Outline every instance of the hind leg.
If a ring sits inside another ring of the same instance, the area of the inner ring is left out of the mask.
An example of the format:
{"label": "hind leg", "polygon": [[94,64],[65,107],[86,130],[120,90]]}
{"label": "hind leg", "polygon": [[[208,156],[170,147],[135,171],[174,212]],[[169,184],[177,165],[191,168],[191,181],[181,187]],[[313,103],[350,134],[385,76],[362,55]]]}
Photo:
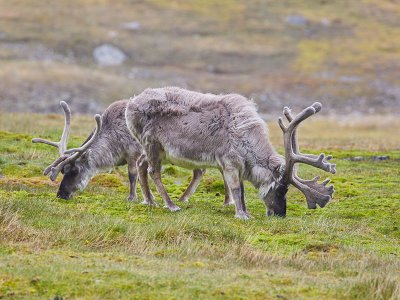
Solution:
{"label": "hind leg", "polygon": [[205,169],[197,169],[193,170],[193,176],[188,186],[182,195],[179,199],[179,201],[188,202],[188,201],[191,196],[196,190],[198,186],[200,183],[202,177],[206,171]]}
{"label": "hind leg", "polygon": [[233,199],[232,194],[226,181],[224,175],[222,171],[221,172],[222,177],[223,175],[224,185],[224,197],[225,199],[223,205],[226,206],[235,204],[235,203]]}
{"label": "hind leg", "polygon": [[129,159],[128,162],[128,170],[129,184],[130,190],[129,195],[127,199],[129,201],[135,201],[136,199],[136,186],[138,175],[137,169],[136,166],[136,160],[132,159]]}
{"label": "hind leg", "polygon": [[141,204],[158,206],[158,204],[154,199],[154,197],[149,187],[148,178],[148,163],[145,155],[141,155],[137,161],[136,163],[139,175],[139,180],[142,193],[144,200]]}
{"label": "hind leg", "polygon": [[161,157],[160,159],[161,151],[161,146],[157,144],[151,143],[153,144],[146,145],[147,160],[150,166],[149,171],[150,175],[154,182],[156,186],[158,192],[161,196],[165,204],[164,208],[168,208],[171,211],[179,211],[180,209],[170,198],[162,182],[161,177]]}

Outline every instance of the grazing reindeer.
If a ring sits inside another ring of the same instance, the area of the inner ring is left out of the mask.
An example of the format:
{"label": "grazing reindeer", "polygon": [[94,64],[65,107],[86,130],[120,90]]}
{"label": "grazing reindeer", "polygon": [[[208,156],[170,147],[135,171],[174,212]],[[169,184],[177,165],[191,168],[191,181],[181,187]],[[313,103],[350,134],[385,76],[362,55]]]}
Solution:
{"label": "grazing reindeer", "polygon": [[170,199],[161,181],[160,171],[163,160],[168,160],[180,166],[193,168],[216,167],[222,171],[235,203],[237,218],[246,219],[250,218],[245,205],[242,179],[249,180],[259,191],[259,195],[265,202],[267,209],[267,215],[286,216],[286,194],[290,184],[301,190],[306,197],[309,208],[324,207],[331,198],[334,191],[333,186],[326,187],[329,179],[320,184],[317,177],[312,180],[303,180],[297,176],[296,163],[305,163],[335,174],[335,165],[328,162],[332,157],[323,155],[301,154],[298,149],[296,128],[304,120],[321,110],[321,103],[315,103],[293,118],[289,109],[285,108],[284,113],[290,123],[286,128],[281,118],[279,123],[284,135],[285,158],[276,153],[268,138],[266,125],[257,113],[253,102],[237,94],[220,95],[204,94],[173,87],[156,89],[148,89],[130,100],[126,110],[126,120],[129,129],[142,145],[145,151],[149,165],[150,174],[166,205],[172,210],[179,209]]}
{"label": "grazing reindeer", "polygon": [[[59,152],[59,156],[44,172],[45,175],[49,174],[53,182],[61,171],[64,175],[57,193],[57,197],[65,199],[71,198],[74,192],[79,189],[83,190],[93,176],[103,170],[128,163],[128,171],[130,186],[130,191],[128,200],[132,200],[136,199],[136,184],[138,176],[140,182],[145,204],[150,205],[157,205],[149,188],[147,172],[147,163],[144,159],[138,160],[142,153],[142,147],[132,136],[128,130],[125,119],[125,111],[128,100],[122,100],[113,103],[106,109],[102,116],[98,115],[95,116],[97,127],[87,139],[81,147],[67,150],[67,143],[70,131],[70,126],[71,112],[67,104],[63,101],[60,103],[64,111],[65,117],[65,125],[60,142],[54,142],[38,138],[33,139],[32,142],[37,143],[44,143],[58,148]],[[194,175],[187,189],[182,196],[182,200],[187,200],[195,190],[205,170],[194,170]]]}

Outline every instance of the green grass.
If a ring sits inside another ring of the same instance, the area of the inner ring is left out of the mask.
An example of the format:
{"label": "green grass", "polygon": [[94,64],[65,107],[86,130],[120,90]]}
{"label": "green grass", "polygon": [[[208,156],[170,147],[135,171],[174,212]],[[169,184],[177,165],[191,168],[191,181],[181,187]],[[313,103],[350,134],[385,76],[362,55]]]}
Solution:
{"label": "green grass", "polygon": [[[178,203],[183,209],[174,214],[160,207],[156,208],[125,202],[128,191],[126,167],[121,167],[109,174],[102,174],[93,179],[87,189],[68,202],[54,197],[58,186],[40,173],[56,156],[56,151],[45,145],[31,144],[30,139],[38,135],[56,140],[61,131],[52,129],[62,125],[62,119],[55,116],[32,116],[3,113],[0,128],[0,185],[0,298],[32,299],[62,297],[66,299],[75,298],[110,299],[121,298],[144,299],[162,298],[175,299],[224,299],[228,298],[281,299],[398,299],[400,295],[400,230],[400,189],[398,185],[400,174],[400,150],[395,147],[387,148],[386,144],[391,145],[391,132],[377,127],[362,131],[364,122],[349,125],[335,124],[343,127],[343,140],[338,133],[334,144],[323,142],[325,152],[334,154],[338,174],[331,177],[336,190],[334,199],[324,209],[308,210],[304,199],[300,192],[291,187],[288,196],[288,214],[286,218],[266,218],[264,205],[258,198],[255,188],[246,183],[246,197],[249,211],[254,218],[247,222],[234,219],[234,207],[223,207],[223,183],[217,170],[208,170],[198,190],[187,204]],[[172,198],[177,199],[189,181],[191,172],[174,166],[165,166],[163,179]],[[317,119],[314,124],[304,126],[301,136],[308,134],[302,145],[303,151],[319,152],[317,145],[325,124]],[[81,116],[82,126],[73,130],[71,145],[78,145],[94,125],[93,119]],[[369,132],[372,141],[379,136],[372,148],[355,134],[359,131],[363,134]],[[303,167],[300,176],[310,178],[317,172],[311,168]],[[391,155],[389,160],[380,162],[372,161],[371,155]],[[278,140],[281,134],[274,125],[270,127],[272,140]],[[347,159],[354,156],[363,156],[365,160],[356,162]],[[24,120],[22,124],[6,122],[7,119]],[[353,148],[346,146],[353,135]]]}

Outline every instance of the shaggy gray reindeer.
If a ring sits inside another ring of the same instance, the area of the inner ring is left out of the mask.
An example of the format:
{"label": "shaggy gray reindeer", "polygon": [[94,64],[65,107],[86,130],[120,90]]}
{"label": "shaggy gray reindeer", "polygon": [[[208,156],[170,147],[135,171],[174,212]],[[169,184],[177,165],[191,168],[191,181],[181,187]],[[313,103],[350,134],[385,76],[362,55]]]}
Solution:
{"label": "shaggy gray reindeer", "polygon": [[142,145],[150,167],[149,171],[159,193],[168,207],[172,210],[180,209],[171,200],[162,182],[160,173],[162,162],[167,160],[184,167],[194,168],[217,167],[223,172],[225,180],[232,194],[236,208],[236,217],[242,219],[250,219],[244,199],[243,180],[248,180],[258,189],[260,198],[264,200],[267,208],[267,215],[286,216],[286,194],[290,184],[302,191],[306,198],[309,208],[324,207],[331,198],[334,191],[333,186],[326,186],[330,179],[318,184],[319,177],[309,180],[303,180],[297,176],[296,163],[304,163],[332,173],[336,172],[335,165],[328,162],[332,156],[305,154],[299,152],[296,129],[301,122],[321,110],[322,106],[318,101],[293,118],[288,108],[284,108],[284,113],[289,122],[287,127],[279,117],[279,124],[283,132],[285,153],[285,158],[276,153],[268,138],[266,123],[260,118],[253,102],[238,94],[219,95],[198,93],[175,87],[167,87],[156,89],[148,89],[131,99],[126,110],[126,120],[129,129]]}
{"label": "shaggy gray reindeer", "polygon": [[[149,188],[147,171],[148,165],[144,159],[138,160],[142,153],[142,147],[132,136],[128,130],[125,119],[125,111],[128,100],[122,100],[113,103],[105,110],[102,116],[98,115],[95,116],[97,126],[81,147],[67,150],[67,144],[70,131],[71,121],[71,112],[66,102],[62,101],[60,104],[64,111],[65,117],[65,125],[60,142],[54,142],[38,138],[33,139],[32,142],[37,143],[44,143],[58,148],[59,152],[59,156],[44,172],[45,175],[50,174],[51,181],[54,181],[60,172],[64,175],[57,193],[57,197],[65,199],[71,198],[74,192],[78,190],[83,190],[93,176],[101,171],[106,170],[119,165],[128,164],[128,171],[130,186],[130,191],[128,200],[134,200],[136,197],[136,184],[138,176],[144,199],[143,203],[149,205],[157,205]],[[188,187],[183,194],[181,198],[182,201],[187,201],[198,185],[205,170],[197,169],[193,171],[193,177]],[[231,201],[228,192],[226,200],[227,203]]]}

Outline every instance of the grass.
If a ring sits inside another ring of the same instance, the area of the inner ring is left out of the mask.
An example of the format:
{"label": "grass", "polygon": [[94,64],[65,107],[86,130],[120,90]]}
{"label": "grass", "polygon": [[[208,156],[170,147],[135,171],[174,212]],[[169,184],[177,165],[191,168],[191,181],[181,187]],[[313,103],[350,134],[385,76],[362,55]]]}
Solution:
{"label": "grass", "polygon": [[[400,230],[400,190],[398,186],[400,153],[397,135],[393,134],[397,120],[381,119],[379,127],[364,119],[343,120],[339,124],[332,119],[327,123],[317,118],[302,128],[300,135],[303,149],[317,153],[321,149],[334,155],[338,171],[332,178],[336,190],[334,199],[325,209],[307,210],[303,196],[292,187],[288,195],[288,215],[285,219],[265,217],[265,208],[253,187],[246,185],[246,197],[252,220],[245,222],[234,219],[234,207],[223,207],[223,183],[217,170],[208,170],[201,184],[189,203],[180,205],[182,210],[177,213],[125,201],[128,191],[126,166],[94,178],[86,190],[69,201],[60,200],[54,197],[58,186],[40,174],[57,153],[46,145],[32,145],[30,139],[38,135],[56,139],[60,133],[63,118],[55,115],[34,115],[1,113],[0,118],[0,255],[0,298],[35,299],[62,297],[66,299],[73,298],[109,299],[121,298],[142,299],[164,298],[173,299],[224,299],[228,298],[279,299],[398,299],[400,295]],[[172,198],[177,199],[189,181],[191,172],[174,166],[165,166],[164,181]],[[94,125],[93,119],[85,116],[74,117],[71,145],[76,145],[84,139]],[[271,123],[271,138],[279,148],[281,135],[277,126]],[[308,178],[319,172],[305,167],[301,169],[301,175]],[[373,161],[373,155],[389,155],[391,159],[384,161]],[[350,161],[353,156],[363,156],[362,161]],[[333,132],[327,132],[328,128],[341,128]]]}

